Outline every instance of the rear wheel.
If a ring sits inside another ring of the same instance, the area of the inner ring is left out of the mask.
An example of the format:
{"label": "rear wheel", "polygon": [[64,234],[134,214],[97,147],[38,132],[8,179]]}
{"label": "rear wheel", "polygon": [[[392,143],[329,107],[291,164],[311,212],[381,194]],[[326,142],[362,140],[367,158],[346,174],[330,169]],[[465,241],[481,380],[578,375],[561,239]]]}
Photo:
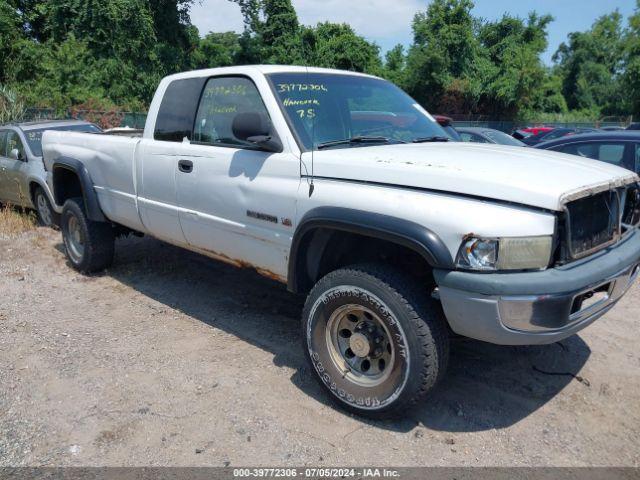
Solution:
{"label": "rear wheel", "polygon": [[36,210],[38,222],[41,226],[52,227],[59,223],[59,215],[57,215],[53,209],[49,200],[44,191],[41,187],[36,187],[34,194],[34,203]]}
{"label": "rear wheel", "polygon": [[319,281],[308,297],[303,314],[303,336],[306,355],[320,383],[342,407],[365,416],[379,417],[403,413],[426,396],[443,376],[448,362],[449,342],[445,320],[439,303],[429,297],[426,291],[410,277],[383,265],[359,265],[332,272]]}
{"label": "rear wheel", "polygon": [[82,273],[90,273],[102,270],[110,266],[113,261],[115,246],[115,237],[113,227],[108,223],[91,221],[86,216],[82,198],[74,198],[66,201],[63,208],[61,223],[61,228],[67,257],[74,268]]}

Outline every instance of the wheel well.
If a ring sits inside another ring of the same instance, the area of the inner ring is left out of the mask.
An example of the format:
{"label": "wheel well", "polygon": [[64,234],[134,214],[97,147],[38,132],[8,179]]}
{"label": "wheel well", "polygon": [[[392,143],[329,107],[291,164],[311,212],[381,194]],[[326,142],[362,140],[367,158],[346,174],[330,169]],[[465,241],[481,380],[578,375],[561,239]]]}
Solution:
{"label": "wheel well", "polygon": [[37,188],[43,188],[37,182],[33,181],[31,181],[29,185],[29,192],[30,198],[33,204],[35,205],[35,192]]}
{"label": "wheel well", "polygon": [[71,198],[83,196],[82,186],[78,175],[74,172],[68,169],[59,167],[59,168],[54,169],[53,174],[54,192],[55,200],[58,205],[63,205],[65,201]]}
{"label": "wheel well", "polygon": [[300,293],[307,293],[318,280],[330,272],[349,265],[364,263],[378,262],[390,264],[413,276],[427,287],[435,285],[431,266],[421,254],[414,250],[398,243],[361,234],[325,228],[317,228],[305,234],[300,245],[296,266],[295,290]]}

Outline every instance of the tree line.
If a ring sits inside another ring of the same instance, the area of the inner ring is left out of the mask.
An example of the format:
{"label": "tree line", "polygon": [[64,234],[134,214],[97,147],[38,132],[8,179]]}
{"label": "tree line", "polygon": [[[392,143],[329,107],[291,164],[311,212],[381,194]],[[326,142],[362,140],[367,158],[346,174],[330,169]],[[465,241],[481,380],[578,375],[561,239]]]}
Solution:
{"label": "tree line", "polygon": [[20,96],[26,105],[63,111],[70,108],[146,110],[159,79],[168,74],[193,69],[259,63],[299,64],[360,71],[388,78],[401,86],[432,112],[481,115],[504,119],[538,118],[542,116],[598,118],[605,115],[640,115],[640,0],[633,14],[626,19],[616,10],[597,19],[588,31],[571,33],[553,56],[553,66],[546,66],[540,57],[547,48],[547,28],[554,18],[533,12],[525,19],[507,15],[494,22],[472,16],[473,0],[434,0],[412,20],[413,43],[406,48],[399,44],[382,56],[380,47],[361,36],[347,24],[325,22],[312,26],[302,25],[290,0],[233,0],[244,15],[244,32],[210,32],[202,37],[191,21],[189,12],[195,0],[1,0],[0,5],[0,85]]}

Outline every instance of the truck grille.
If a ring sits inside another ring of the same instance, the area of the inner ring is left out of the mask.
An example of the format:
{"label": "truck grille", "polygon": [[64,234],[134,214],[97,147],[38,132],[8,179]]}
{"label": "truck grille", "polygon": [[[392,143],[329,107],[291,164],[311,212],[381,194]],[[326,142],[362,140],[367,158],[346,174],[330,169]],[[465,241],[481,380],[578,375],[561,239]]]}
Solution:
{"label": "truck grille", "polygon": [[570,202],[566,206],[567,249],[570,259],[577,259],[588,255],[617,241],[621,233],[621,199],[618,191],[610,190]]}

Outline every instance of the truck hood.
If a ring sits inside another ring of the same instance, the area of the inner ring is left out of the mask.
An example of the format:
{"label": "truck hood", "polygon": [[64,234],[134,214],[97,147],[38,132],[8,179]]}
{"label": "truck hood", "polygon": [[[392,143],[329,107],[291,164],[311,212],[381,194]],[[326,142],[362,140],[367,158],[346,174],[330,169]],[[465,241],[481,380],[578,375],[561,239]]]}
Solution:
{"label": "truck hood", "polygon": [[[561,210],[567,201],[599,191],[638,181],[638,176],[628,170],[598,161],[554,152],[527,148],[455,142],[445,143],[383,145],[376,146],[330,149],[313,152],[315,177],[408,187],[462,194],[512,202],[557,211]],[[311,152],[303,154],[303,162],[311,175]]]}

